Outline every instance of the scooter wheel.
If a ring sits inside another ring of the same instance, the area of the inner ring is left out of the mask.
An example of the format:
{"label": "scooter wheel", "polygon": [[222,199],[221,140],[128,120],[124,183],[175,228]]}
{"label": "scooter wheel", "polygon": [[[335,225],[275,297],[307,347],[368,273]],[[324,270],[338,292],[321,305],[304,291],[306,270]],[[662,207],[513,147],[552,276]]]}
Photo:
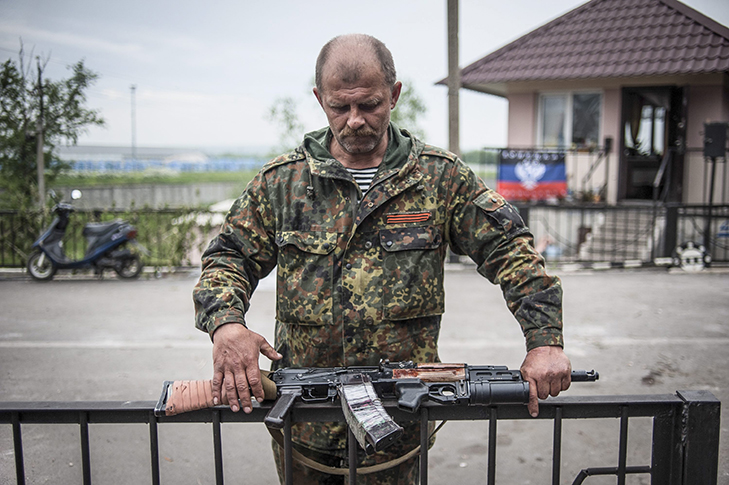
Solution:
{"label": "scooter wheel", "polygon": [[143,268],[140,259],[137,255],[132,255],[131,257],[125,258],[122,262],[120,267],[114,271],[122,278],[129,279],[133,279],[138,277],[141,272]]}
{"label": "scooter wheel", "polygon": [[51,280],[57,271],[57,267],[52,260],[41,251],[35,251],[28,257],[27,269],[30,275],[35,279],[41,281],[47,281]]}

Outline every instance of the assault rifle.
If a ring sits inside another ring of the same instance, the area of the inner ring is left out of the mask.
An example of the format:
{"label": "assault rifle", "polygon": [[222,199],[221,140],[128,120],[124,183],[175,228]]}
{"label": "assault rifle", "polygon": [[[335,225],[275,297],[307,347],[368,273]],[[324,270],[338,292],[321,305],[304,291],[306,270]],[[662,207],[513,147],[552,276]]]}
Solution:
{"label": "assault rifle", "polygon": [[[284,368],[271,372],[264,381],[265,399],[277,399],[263,421],[269,428],[279,429],[283,428],[286,415],[297,400],[308,403],[340,400],[347,423],[360,444],[368,453],[381,450],[399,439],[403,429],[387,414],[380,400],[396,400],[399,408],[414,413],[425,399],[445,405],[478,405],[527,403],[529,399],[529,383],[523,380],[520,371],[501,366],[474,366],[460,364],[397,362],[382,361],[379,366],[323,368]],[[213,406],[211,381],[166,381],[159,402],[155,409],[157,415],[171,415]],[[572,371],[572,382],[597,381],[600,375],[594,371]],[[227,404],[227,398],[223,392],[223,404]]]}

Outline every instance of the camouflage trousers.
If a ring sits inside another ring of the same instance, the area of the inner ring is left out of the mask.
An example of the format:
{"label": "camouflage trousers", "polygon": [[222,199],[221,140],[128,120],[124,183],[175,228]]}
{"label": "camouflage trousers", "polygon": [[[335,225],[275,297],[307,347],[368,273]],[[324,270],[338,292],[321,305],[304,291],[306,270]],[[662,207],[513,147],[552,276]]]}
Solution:
{"label": "camouflage trousers", "polygon": [[[416,485],[419,481],[419,456],[417,455],[396,466],[379,472],[368,474],[358,474],[356,484],[361,485]],[[349,479],[348,475],[333,475],[321,472],[308,467],[297,460],[293,458],[293,476],[295,485],[343,485],[348,483]],[[296,450],[303,455],[323,465],[332,467],[347,468],[347,459],[340,456],[322,453],[295,445]],[[284,459],[284,449],[272,439],[273,452],[280,483],[285,484]]]}

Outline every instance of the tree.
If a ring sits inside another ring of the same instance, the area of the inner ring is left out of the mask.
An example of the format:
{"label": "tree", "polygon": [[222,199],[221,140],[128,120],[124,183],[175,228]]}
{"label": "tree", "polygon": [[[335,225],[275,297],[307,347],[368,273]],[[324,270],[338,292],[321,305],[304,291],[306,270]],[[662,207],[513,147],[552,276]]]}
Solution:
{"label": "tree", "polygon": [[79,136],[93,125],[103,126],[104,121],[97,111],[86,108],[86,91],[99,76],[85,67],[83,60],[69,67],[71,74],[70,78],[54,81],[42,78],[48,60],[43,61],[37,56],[35,66],[25,65],[25,55],[21,45],[18,61],[6,60],[0,69],[0,205],[17,208],[29,207],[38,196],[37,153],[37,138],[41,133],[43,137],[43,158],[45,166],[45,175],[50,183],[66,165],[53,156],[54,148],[60,144],[76,144]]}
{"label": "tree", "polygon": [[297,112],[297,101],[291,96],[285,97],[277,98],[269,109],[267,119],[272,122],[280,126],[281,132],[279,138],[279,145],[273,149],[271,156],[294,149],[300,144],[304,129],[303,125],[300,121]]}
{"label": "tree", "polygon": [[[297,111],[298,103],[294,97],[289,96],[276,99],[269,109],[266,119],[280,127],[279,145],[272,150],[271,156],[293,149],[300,144],[304,131],[304,126],[300,121]],[[427,110],[424,102],[416,92],[409,81],[403,81],[403,87],[396,107],[391,113],[391,120],[400,127],[407,129],[411,133],[421,139],[425,139],[425,132],[418,126],[418,121]],[[315,83],[312,78],[311,85]]]}
{"label": "tree", "polygon": [[400,127],[406,129],[411,133],[421,139],[425,138],[425,132],[419,127],[418,122],[421,116],[425,114],[427,110],[425,103],[415,91],[410,81],[405,80],[402,87],[401,94],[395,109],[391,112],[391,120]]}

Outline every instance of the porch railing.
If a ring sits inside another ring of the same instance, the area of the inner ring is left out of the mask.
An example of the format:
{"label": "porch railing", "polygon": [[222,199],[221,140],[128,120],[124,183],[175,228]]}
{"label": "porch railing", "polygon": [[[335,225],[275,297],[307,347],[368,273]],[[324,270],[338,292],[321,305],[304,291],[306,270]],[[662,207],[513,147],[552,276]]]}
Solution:
{"label": "porch railing", "polygon": [[[585,148],[558,148],[527,146],[521,147],[517,146],[505,147],[487,147],[482,150],[489,155],[488,159],[497,163],[502,150],[552,152],[565,153],[566,179],[569,198],[580,201],[605,201],[612,153],[612,142],[604,146]],[[496,180],[483,179],[487,184],[496,190]]]}
{"label": "porch railing", "polygon": [[666,151],[652,184],[653,190],[653,201],[654,205],[660,204],[666,202],[670,187],[665,181],[670,181],[673,165],[673,161],[675,149],[670,148]]}
{"label": "porch railing", "polygon": [[[574,204],[568,205],[532,204],[517,204],[522,216],[534,235],[536,245],[549,262],[556,263],[588,262],[593,263],[654,263],[658,258],[670,260],[677,246],[692,242],[697,246],[704,245],[708,209],[706,205],[673,204],[635,206],[612,206],[601,204]],[[712,206],[711,228],[709,242],[705,250],[717,264],[729,262],[729,204]]]}
{"label": "porch railing", "polygon": [[[564,435],[563,420],[605,418],[619,420],[618,450],[616,463],[602,457],[600,463],[586,463],[571,483],[580,484],[588,477],[598,475],[616,475],[618,485],[625,485],[627,475],[640,474],[648,476],[652,485],[713,485],[717,484],[721,403],[709,391],[680,391],[673,395],[562,397],[541,402],[539,420],[552,420],[552,463],[551,484],[561,484],[562,442],[580,437]],[[152,484],[161,484],[158,424],[167,423],[212,423],[215,483],[224,484],[222,428],[227,423],[261,423],[271,403],[256,404],[251,414],[233,413],[227,408],[212,408],[170,417],[156,417],[154,411],[155,402],[128,402],[0,402],[0,423],[12,426],[16,483],[26,484],[23,427],[29,424],[70,424],[78,426],[82,478],[84,485],[92,484],[93,470],[90,435],[97,424],[119,424],[142,423],[148,425],[151,475]],[[496,484],[497,424],[505,420],[532,420],[524,405],[468,406],[451,406],[426,403],[416,416],[397,409],[395,403],[385,401],[385,407],[397,421],[420,421],[421,430],[420,484],[428,484],[428,422],[447,420],[489,420],[485,483]],[[300,403],[295,406],[286,422],[284,443],[285,467],[291,471],[292,455],[291,424],[297,422],[345,421],[339,403],[313,404]],[[650,462],[637,465],[628,465],[628,433],[631,419],[641,417],[652,418],[652,441]],[[356,483],[356,465],[349,470],[349,483]],[[350,431],[350,446],[358,446]],[[293,476],[288,472],[287,483],[293,483]],[[125,467],[140,465],[126,462]],[[601,457],[611,456],[606,452]]]}

